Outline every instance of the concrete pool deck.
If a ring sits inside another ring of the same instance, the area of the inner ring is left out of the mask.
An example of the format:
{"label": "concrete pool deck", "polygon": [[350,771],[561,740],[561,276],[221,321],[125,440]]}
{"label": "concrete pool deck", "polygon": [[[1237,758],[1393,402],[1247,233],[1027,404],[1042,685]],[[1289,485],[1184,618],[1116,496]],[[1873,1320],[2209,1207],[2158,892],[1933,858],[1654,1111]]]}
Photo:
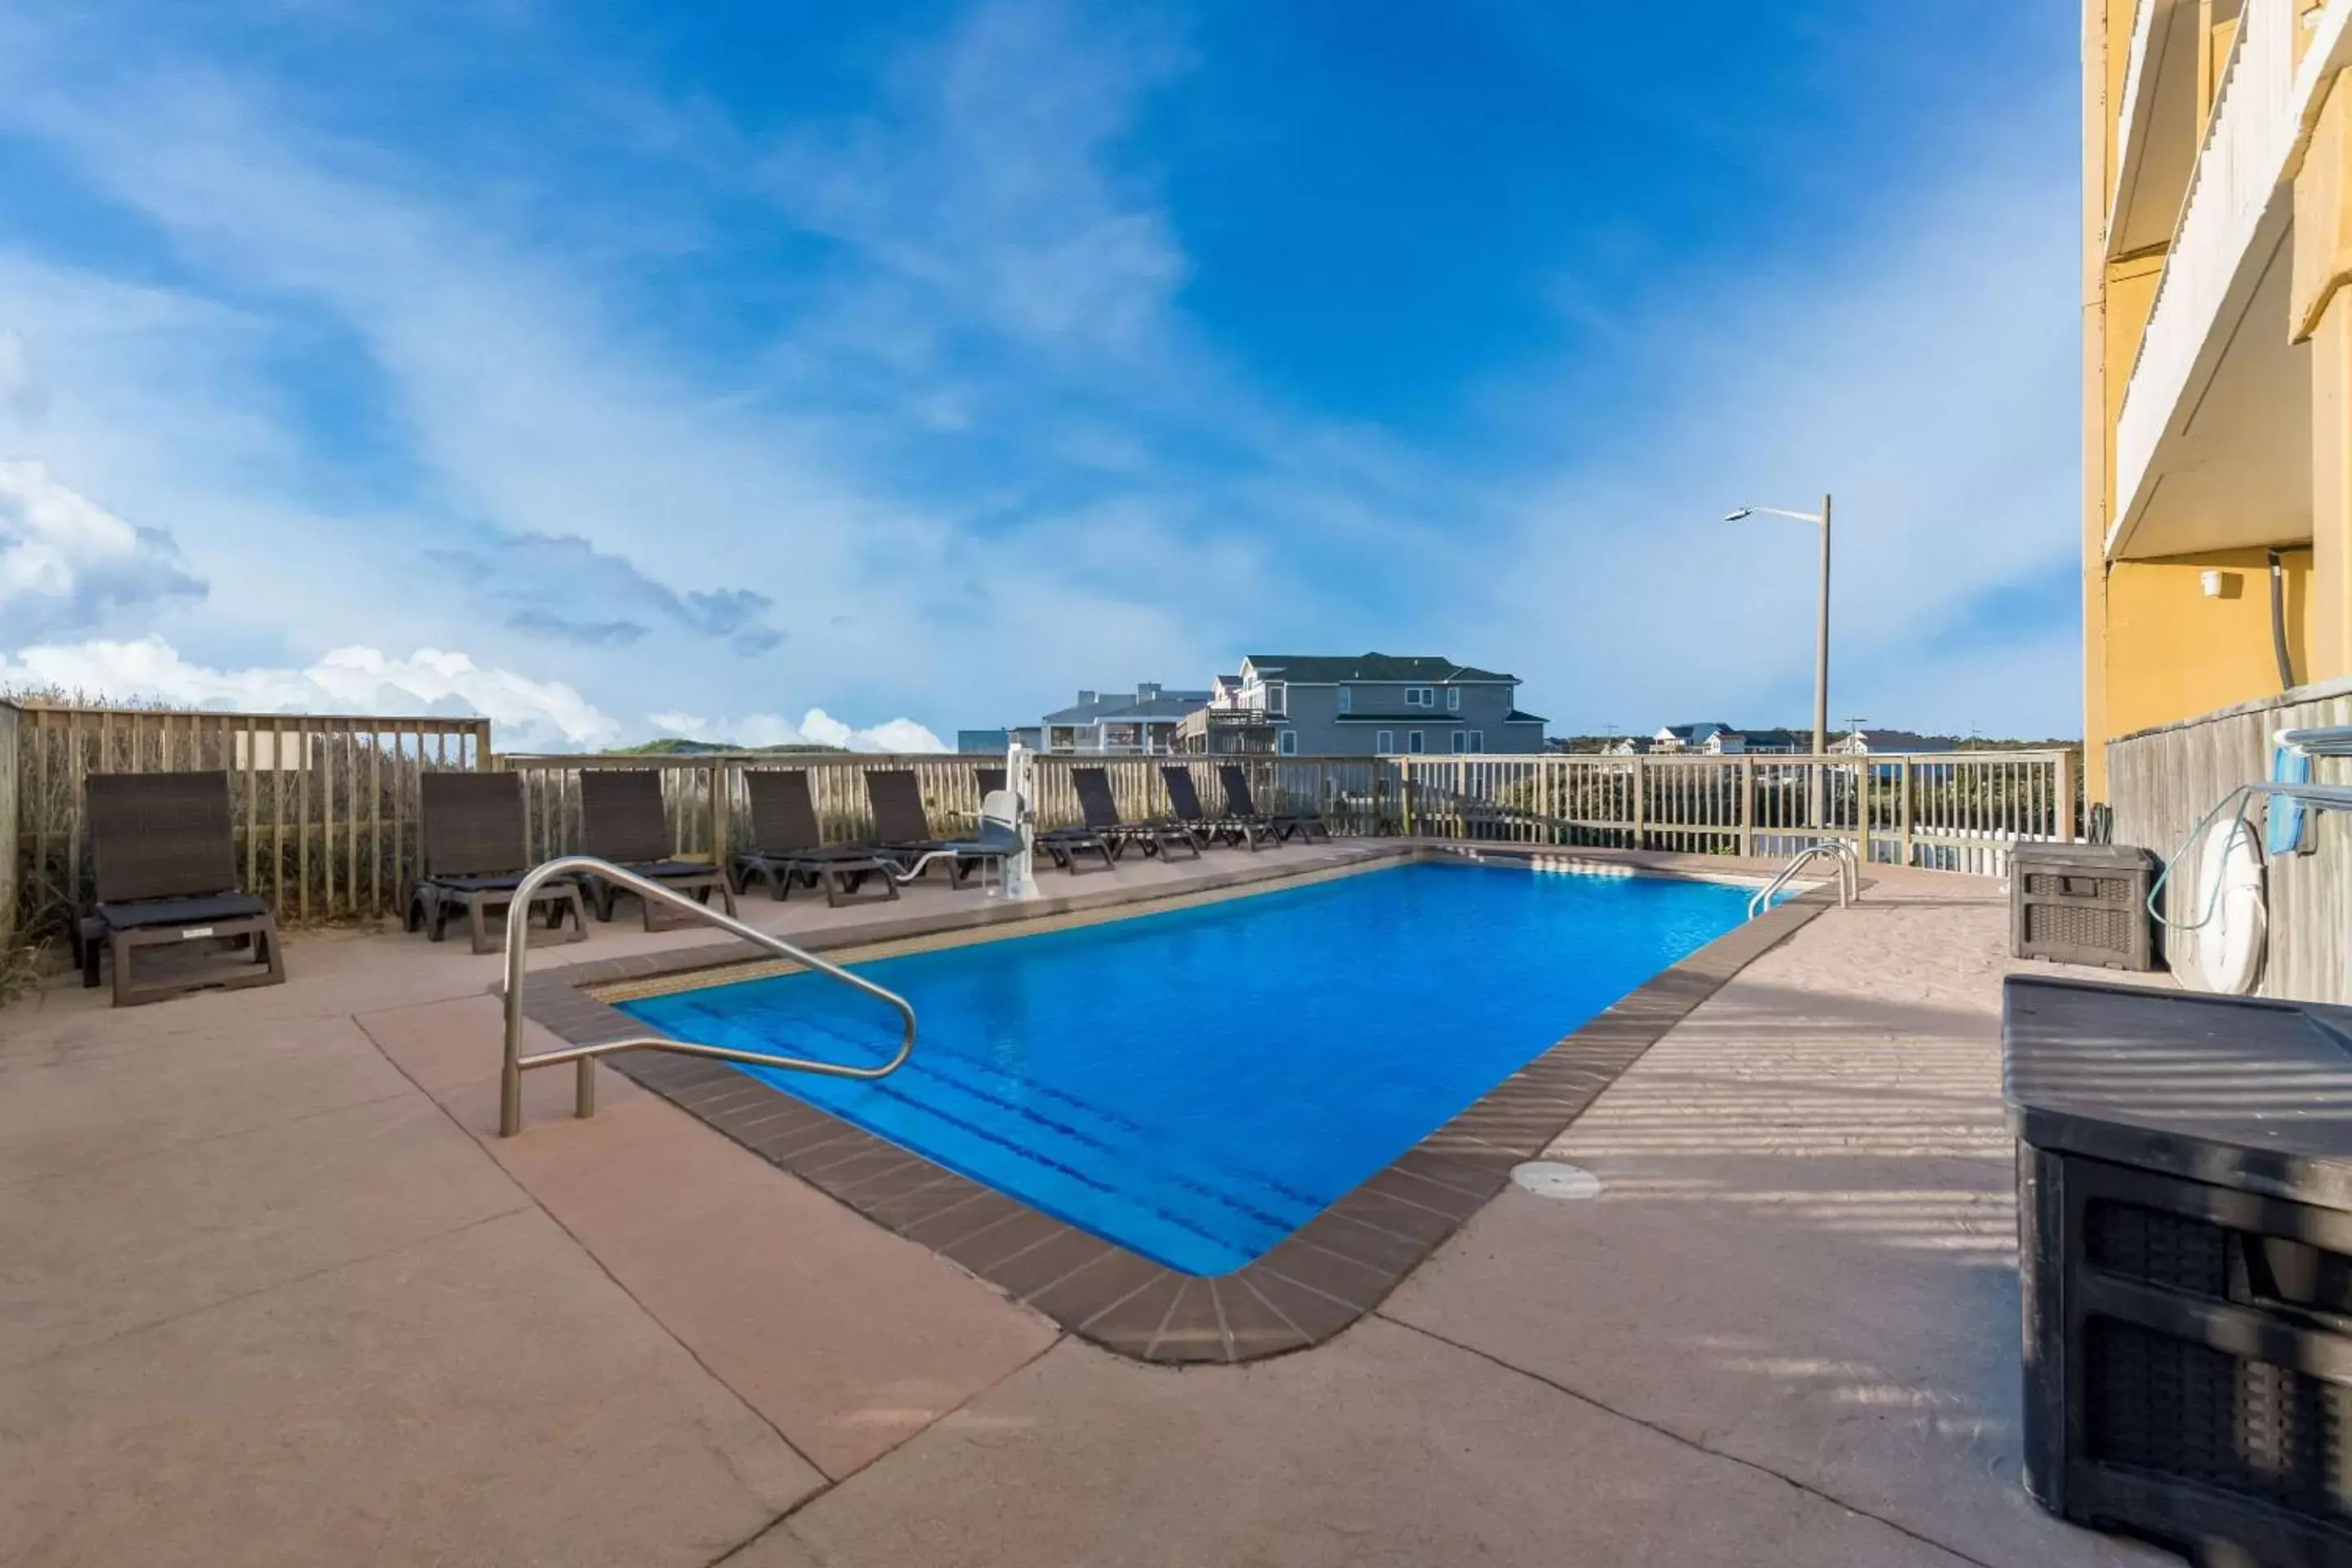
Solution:
{"label": "concrete pool deck", "polygon": [[[2017,1340],[2010,1152],[1998,1098],[1998,998],[2006,910],[1996,882],[1884,869],[1860,906],[1825,912],[1690,1012],[1554,1141],[1553,1153],[1601,1174],[1600,1200],[1559,1204],[1506,1188],[1370,1314],[1318,1348],[1254,1366],[1167,1369],[1126,1362],[1072,1336],[929,1249],[883,1230],[604,1068],[595,1120],[569,1116],[569,1072],[530,1074],[527,1132],[496,1140],[497,960],[399,936],[319,935],[289,942],[289,984],[111,1013],[100,994],[58,988],[0,1015],[0,1563],[2092,1563],[2173,1561],[2041,1517],[2016,1483]],[[534,955],[535,969],[708,942],[698,929],[647,936],[626,919]],[[744,902],[764,929],[803,931],[868,911]],[[1126,865],[1120,886],[1179,891],[1189,868]],[[1302,868],[1344,858],[1347,845],[1267,852]],[[939,889],[908,895],[907,910],[969,900]]]}

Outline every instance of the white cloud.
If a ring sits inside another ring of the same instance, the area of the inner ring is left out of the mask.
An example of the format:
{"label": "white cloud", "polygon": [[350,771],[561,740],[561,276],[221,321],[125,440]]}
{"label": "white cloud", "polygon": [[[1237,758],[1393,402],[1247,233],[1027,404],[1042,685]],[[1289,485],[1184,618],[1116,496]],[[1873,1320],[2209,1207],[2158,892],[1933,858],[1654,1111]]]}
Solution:
{"label": "white cloud", "polygon": [[820,743],[842,746],[857,751],[900,752],[943,752],[950,750],[936,734],[919,723],[905,718],[892,719],[869,728],[856,729],[814,707],[803,717],[800,726],[803,733]]}
{"label": "white cloud", "polygon": [[190,662],[160,636],[133,640],[26,647],[12,658],[0,653],[0,687],[47,687],[114,699],[146,698],[191,706],[231,710],[403,715],[474,714],[492,720],[495,743],[502,752],[605,746],[621,739],[621,727],[566,684],[533,679],[506,669],[484,668],[464,654],[424,647],[403,658],[364,646],[336,648],[305,668],[214,668]]}
{"label": "white cloud", "polygon": [[657,732],[680,738],[726,742],[751,747],[814,743],[868,752],[940,753],[950,750],[934,731],[916,721],[900,716],[866,728],[856,728],[816,708],[810,709],[797,725],[776,714],[754,714],[735,718],[711,718],[675,711],[648,714],[647,721]]}
{"label": "white cloud", "polygon": [[171,599],[202,597],[205,586],[184,571],[170,536],[158,531],[135,527],[61,483],[38,460],[0,460],[0,622],[17,637],[39,637],[89,629],[116,609],[148,608]]}
{"label": "white cloud", "polygon": [[0,326],[0,419],[11,419],[28,424],[38,418],[47,403],[47,393],[34,365],[28,347],[20,333]]}

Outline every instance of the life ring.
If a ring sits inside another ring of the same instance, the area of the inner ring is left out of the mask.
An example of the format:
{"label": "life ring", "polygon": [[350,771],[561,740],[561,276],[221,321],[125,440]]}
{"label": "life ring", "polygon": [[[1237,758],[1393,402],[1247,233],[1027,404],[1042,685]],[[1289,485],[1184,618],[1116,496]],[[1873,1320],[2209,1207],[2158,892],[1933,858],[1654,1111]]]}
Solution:
{"label": "life ring", "polygon": [[2213,824],[2200,844],[2189,919],[2205,922],[2195,929],[2192,958],[2193,976],[2206,990],[2221,994],[2244,994],[2252,991],[2261,969],[2266,945],[2267,926],[2263,856],[2258,834],[2244,819],[2234,817]]}

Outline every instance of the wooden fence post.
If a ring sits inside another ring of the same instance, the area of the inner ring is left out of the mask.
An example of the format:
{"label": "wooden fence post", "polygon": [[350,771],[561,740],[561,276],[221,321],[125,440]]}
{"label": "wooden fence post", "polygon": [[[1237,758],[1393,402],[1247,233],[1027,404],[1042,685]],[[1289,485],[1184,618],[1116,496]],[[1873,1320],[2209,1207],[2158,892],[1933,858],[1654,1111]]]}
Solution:
{"label": "wooden fence post", "polygon": [[19,903],[22,893],[19,883],[19,825],[20,711],[13,705],[0,701],[0,955],[14,944],[16,933],[20,928]]}
{"label": "wooden fence post", "polygon": [[2056,776],[2056,837],[2063,842],[2073,842],[2076,837],[2075,786],[2074,753],[2070,750],[2062,749],[2057,755]]}
{"label": "wooden fence post", "polygon": [[1743,755],[1738,764],[1737,785],[1740,794],[1737,819],[1738,829],[1738,853],[1744,858],[1754,858],[1753,760]]}
{"label": "wooden fence post", "polygon": [[1899,805],[1900,862],[1906,868],[1913,864],[1914,804],[1913,790],[1914,759],[1907,755],[1900,759]]}
{"label": "wooden fence post", "polygon": [[1632,842],[1631,847],[1637,850],[1644,848],[1646,801],[1646,757],[1637,754],[1633,757]]}

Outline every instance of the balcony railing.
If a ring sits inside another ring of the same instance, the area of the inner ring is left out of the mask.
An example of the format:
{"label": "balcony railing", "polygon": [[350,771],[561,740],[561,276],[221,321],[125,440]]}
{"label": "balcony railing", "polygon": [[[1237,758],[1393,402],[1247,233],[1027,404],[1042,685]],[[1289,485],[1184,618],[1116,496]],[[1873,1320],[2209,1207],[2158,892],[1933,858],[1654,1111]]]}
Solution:
{"label": "balcony railing", "polygon": [[2179,411],[2226,301],[2246,268],[2264,258],[2250,256],[2297,136],[2294,37],[2297,22],[2294,0],[2247,0],[2127,388],[2116,437],[2116,519],[2118,525],[2136,510],[2160,440]]}

